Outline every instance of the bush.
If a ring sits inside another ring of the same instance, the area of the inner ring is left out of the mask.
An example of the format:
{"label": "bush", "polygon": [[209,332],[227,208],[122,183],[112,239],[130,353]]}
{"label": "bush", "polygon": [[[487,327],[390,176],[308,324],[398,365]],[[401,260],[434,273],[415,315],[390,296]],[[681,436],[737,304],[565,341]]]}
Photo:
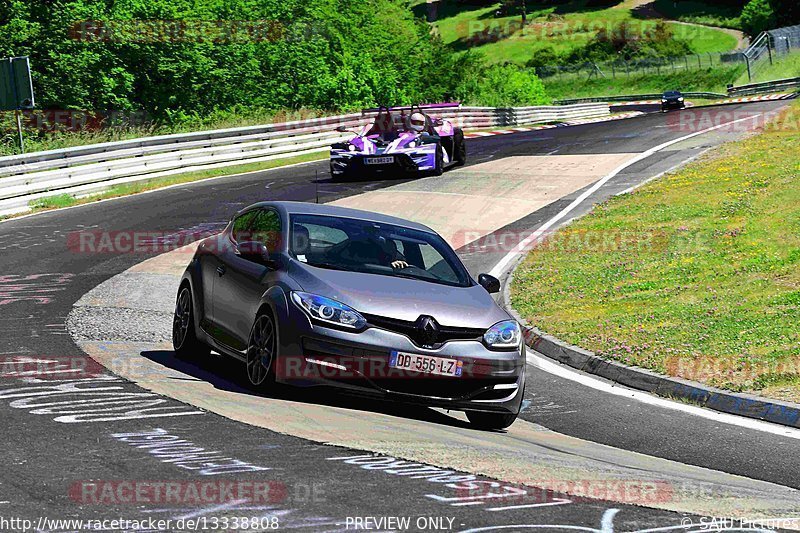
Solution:
{"label": "bush", "polygon": [[600,62],[618,59],[628,60],[633,58],[656,57],[677,57],[687,55],[693,51],[685,41],[675,39],[671,29],[661,20],[649,27],[624,22],[613,28],[602,28],[585,47],[576,49],[566,58],[569,63]]}
{"label": "bush", "polygon": [[526,62],[525,66],[530,68],[551,66],[560,64],[563,58],[558,54],[552,46],[546,46],[534,52],[533,57]]}
{"label": "bush", "polygon": [[524,69],[514,65],[494,65],[490,67],[483,67],[466,78],[458,90],[458,98],[466,104],[499,107],[542,105],[549,103],[542,81],[536,76],[532,70]]}
{"label": "bush", "polygon": [[748,34],[752,36],[756,36],[763,31],[774,28],[776,24],[776,17],[769,0],[751,0],[744,8],[741,17],[741,22],[743,30]]}

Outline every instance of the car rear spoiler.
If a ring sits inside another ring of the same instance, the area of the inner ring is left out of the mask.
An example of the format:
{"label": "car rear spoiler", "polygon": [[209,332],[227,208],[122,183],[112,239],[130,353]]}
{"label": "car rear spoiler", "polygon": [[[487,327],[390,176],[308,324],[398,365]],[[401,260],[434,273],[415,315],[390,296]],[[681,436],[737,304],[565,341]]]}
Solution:
{"label": "car rear spoiler", "polygon": [[362,114],[378,112],[385,110],[392,111],[410,111],[414,109],[425,110],[451,109],[460,108],[461,102],[450,102],[448,103],[444,103],[424,104],[404,106],[385,107],[385,106],[373,108],[363,109]]}

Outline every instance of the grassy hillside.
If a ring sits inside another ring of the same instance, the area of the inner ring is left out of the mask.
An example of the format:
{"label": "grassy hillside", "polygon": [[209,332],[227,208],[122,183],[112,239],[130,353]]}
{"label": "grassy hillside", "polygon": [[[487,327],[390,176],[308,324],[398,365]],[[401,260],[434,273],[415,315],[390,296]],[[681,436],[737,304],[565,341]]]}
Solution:
{"label": "grassy hillside", "polygon": [[[618,3],[609,7],[592,7],[590,0],[574,0],[558,4],[535,2],[527,2],[527,26],[522,29],[519,14],[514,13],[503,16],[494,16],[501,4],[479,5],[444,0],[439,10],[439,19],[435,25],[444,43],[457,50],[471,49],[482,53],[491,62],[510,62],[523,65],[545,50],[547,54],[566,56],[590,43],[600,30],[617,31],[625,24],[636,34],[645,34],[653,32],[657,21],[638,18],[629,3]],[[736,38],[721,31],[711,28],[694,27],[675,23],[666,23],[675,40],[686,43],[691,53],[723,52],[736,48]],[[414,7],[415,13],[420,16],[425,15],[425,2],[418,2]]]}

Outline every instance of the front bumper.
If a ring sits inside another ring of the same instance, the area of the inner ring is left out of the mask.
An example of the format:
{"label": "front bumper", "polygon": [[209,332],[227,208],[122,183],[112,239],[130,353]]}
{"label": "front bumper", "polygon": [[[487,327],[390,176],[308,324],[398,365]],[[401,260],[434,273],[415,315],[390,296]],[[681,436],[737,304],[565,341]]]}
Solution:
{"label": "front bumper", "polygon": [[[306,314],[289,301],[286,317],[279,317],[279,352],[276,364],[276,380],[296,386],[325,385],[363,396],[450,409],[517,414],[520,410],[525,377],[525,360],[523,348],[511,351],[490,351],[478,340],[459,340],[447,342],[433,349],[427,349],[417,346],[405,335],[376,327],[369,327],[361,332],[345,331],[312,324]],[[390,368],[388,361],[392,351],[455,359],[463,363],[461,377],[433,376]]]}
{"label": "front bumper", "polygon": [[662,110],[675,109],[683,109],[686,107],[684,101],[668,101],[666,102],[662,102],[661,106]]}
{"label": "front bumper", "polygon": [[[407,174],[420,172],[433,169],[435,165],[435,154],[429,154],[425,153],[415,154],[400,152],[396,153],[368,155],[360,154],[354,154],[343,152],[331,152],[331,172],[335,175],[351,174],[364,175],[375,175],[385,173]],[[368,164],[366,159],[392,158],[392,163],[374,164]]]}

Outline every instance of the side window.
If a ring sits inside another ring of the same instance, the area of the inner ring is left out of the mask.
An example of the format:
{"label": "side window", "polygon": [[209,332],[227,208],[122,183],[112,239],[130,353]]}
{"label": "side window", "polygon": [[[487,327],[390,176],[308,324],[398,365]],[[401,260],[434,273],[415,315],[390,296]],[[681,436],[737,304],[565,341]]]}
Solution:
{"label": "side window", "polygon": [[274,211],[269,209],[259,211],[251,227],[252,236],[251,240],[265,243],[270,253],[280,248],[282,231],[280,216]]}
{"label": "side window", "polygon": [[253,220],[258,213],[258,211],[252,210],[254,211],[249,211],[237,217],[234,221],[232,232],[232,237],[235,242],[240,243],[250,241],[250,230]]}

